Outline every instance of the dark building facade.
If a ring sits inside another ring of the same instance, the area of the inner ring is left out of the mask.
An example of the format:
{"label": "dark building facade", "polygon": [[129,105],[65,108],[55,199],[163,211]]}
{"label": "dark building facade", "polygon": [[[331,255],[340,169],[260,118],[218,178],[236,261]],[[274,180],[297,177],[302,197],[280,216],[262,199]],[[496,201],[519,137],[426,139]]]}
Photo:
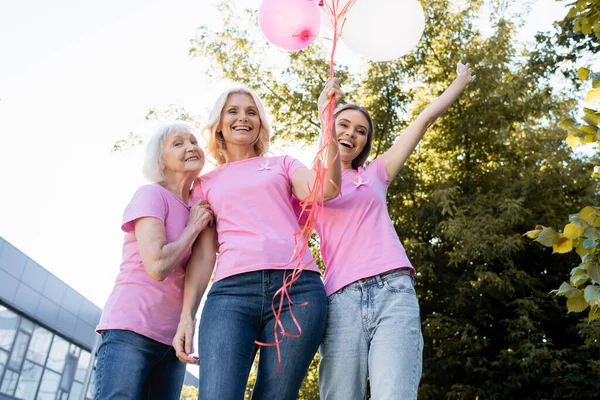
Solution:
{"label": "dark building facade", "polygon": [[[95,353],[99,340],[95,328],[101,316],[101,309],[39,265],[0,236],[0,399],[46,400],[85,400],[93,398]],[[197,386],[197,379],[187,372],[185,383]]]}

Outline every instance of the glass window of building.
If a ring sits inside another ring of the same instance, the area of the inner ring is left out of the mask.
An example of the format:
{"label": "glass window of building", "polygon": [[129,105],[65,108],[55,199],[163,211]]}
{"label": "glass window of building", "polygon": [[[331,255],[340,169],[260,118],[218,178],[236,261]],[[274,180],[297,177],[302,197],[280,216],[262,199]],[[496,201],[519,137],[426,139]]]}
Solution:
{"label": "glass window of building", "polygon": [[35,328],[35,324],[31,321],[24,318],[21,321],[20,330],[24,331],[31,334],[32,333],[34,328]]}
{"label": "glass window of building", "polygon": [[20,319],[18,315],[14,313],[5,307],[0,304],[0,348],[10,351],[16,335]]}
{"label": "glass window of building", "polygon": [[71,342],[0,304],[0,393],[6,394],[20,400],[71,400],[79,400],[82,394],[86,392],[86,399],[92,399],[94,392],[93,381],[84,388],[87,372],[91,362],[95,362],[89,352]]}
{"label": "glass window of building", "polygon": [[10,395],[13,395],[16,388],[17,383],[19,375],[16,371],[7,370],[4,375],[2,383],[0,387],[0,392]]}
{"label": "glass window of building", "polygon": [[8,365],[9,368],[15,371],[20,371],[30,339],[30,335],[24,332],[19,331],[16,338]]}
{"label": "glass window of building", "polygon": [[28,361],[25,361],[21,373],[16,389],[14,396],[20,399],[29,400],[34,400],[42,373],[43,368],[40,366],[32,363]]}
{"label": "glass window of building", "polygon": [[83,385],[81,384],[82,383],[74,382],[69,395],[68,400],[79,400],[80,398]]}
{"label": "glass window of building", "polygon": [[8,352],[4,351],[5,350],[0,350],[0,379],[2,378],[8,359]]}
{"label": "glass window of building", "polygon": [[58,373],[62,373],[65,363],[66,356],[68,352],[69,348],[69,344],[66,340],[59,336],[55,335],[54,338],[47,362],[46,367],[51,369]]}
{"label": "glass window of building", "polygon": [[82,349],[78,362],[75,377],[74,379],[79,382],[83,382],[85,380],[85,376],[90,362],[90,353]]}
{"label": "glass window of building", "polygon": [[49,349],[52,342],[53,334],[49,331],[42,327],[36,326],[33,331],[32,337],[30,342],[26,356],[26,359],[34,362],[41,365],[45,364]]}
{"label": "glass window of building", "polygon": [[37,400],[55,400],[59,385],[60,381],[60,375],[48,369],[45,369],[44,373],[37,397]]}

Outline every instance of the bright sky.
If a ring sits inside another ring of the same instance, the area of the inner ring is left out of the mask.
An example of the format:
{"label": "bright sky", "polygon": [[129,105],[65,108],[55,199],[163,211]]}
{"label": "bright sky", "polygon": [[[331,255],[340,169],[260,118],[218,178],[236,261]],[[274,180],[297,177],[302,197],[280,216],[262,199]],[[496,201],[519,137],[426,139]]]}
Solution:
{"label": "bright sky", "polygon": [[[106,0],[99,2],[72,0],[24,0],[4,2],[0,5],[0,175],[3,188],[0,198],[0,235],[97,305],[102,307],[111,290],[121,259],[122,234],[120,227],[122,212],[137,187],[146,182],[141,178],[142,149],[111,154],[112,144],[131,132],[152,133],[154,126],[142,121],[151,107],[164,108],[173,103],[184,105],[191,112],[204,114],[227,84],[222,82],[209,82],[205,75],[206,63],[188,58],[189,41],[199,25],[218,25],[220,16],[212,5],[213,0]],[[531,40],[536,31],[549,29],[553,21],[565,16],[564,2],[539,0],[534,3],[528,25],[519,33],[522,40]],[[260,0],[238,0],[239,5],[258,8]]]}

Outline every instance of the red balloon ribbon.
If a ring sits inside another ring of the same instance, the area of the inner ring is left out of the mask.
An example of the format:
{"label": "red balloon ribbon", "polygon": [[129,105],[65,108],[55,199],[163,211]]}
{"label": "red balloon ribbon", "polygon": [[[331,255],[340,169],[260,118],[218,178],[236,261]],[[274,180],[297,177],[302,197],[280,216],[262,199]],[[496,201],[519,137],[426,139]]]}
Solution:
{"label": "red balloon ribbon", "polygon": [[[332,183],[341,194],[341,190],[331,179],[326,176],[328,170],[336,159],[327,161],[328,145],[332,139],[334,119],[334,112],[336,105],[335,98],[331,98],[322,116],[325,123],[323,139],[312,164],[312,168],[316,173],[315,183],[309,190],[308,196],[300,202],[302,210],[301,215],[306,215],[306,221],[302,229],[294,234],[295,246],[292,257],[286,266],[294,265],[290,272],[285,271],[282,286],[274,295],[271,306],[275,320],[273,331],[274,343],[265,343],[257,341],[255,343],[261,346],[273,346],[277,348],[278,365],[277,374],[281,368],[281,352],[280,345],[285,337],[299,338],[302,333],[302,329],[293,312],[292,305],[305,306],[309,303],[294,304],[290,296],[290,291],[293,285],[299,278],[302,272],[314,262],[314,258],[305,264],[302,260],[304,254],[308,249],[308,244],[324,202],[324,183],[326,178]],[[329,16],[334,29],[333,44],[330,60],[330,78],[334,78],[334,57],[338,41],[346,19],[346,15],[357,0],[350,0],[341,8],[338,0],[319,0],[319,6],[324,6]],[[286,303],[297,333],[291,333],[286,330],[281,320],[281,315],[284,310]]]}

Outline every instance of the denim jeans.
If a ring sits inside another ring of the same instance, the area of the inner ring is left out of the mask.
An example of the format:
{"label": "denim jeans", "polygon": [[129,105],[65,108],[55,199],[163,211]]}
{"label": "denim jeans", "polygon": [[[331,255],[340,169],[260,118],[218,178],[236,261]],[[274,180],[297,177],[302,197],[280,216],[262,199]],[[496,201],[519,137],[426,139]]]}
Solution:
{"label": "denim jeans", "polygon": [[104,330],[102,334],[102,340],[98,350],[98,355],[96,367],[96,389],[95,400],[129,399],[133,400],[142,399],[179,400],[185,373],[185,365],[176,358],[174,348],[131,331],[125,330]]}
{"label": "denim jeans", "polygon": [[408,270],[397,270],[357,281],[328,296],[328,319],[326,331],[320,350],[319,383],[322,400],[337,400],[366,399],[368,377],[370,380],[371,400],[391,399],[406,400],[416,399],[418,386],[422,370],[422,360],[423,342],[420,320],[420,313],[412,279]]}
{"label": "denim jeans", "polygon": [[[207,297],[201,317],[198,337],[200,369],[199,400],[243,400],[250,371],[258,348],[254,341],[273,344],[275,321],[272,308],[273,295],[283,284],[284,270],[262,270],[232,276],[215,282]],[[289,291],[294,304],[291,310],[303,331],[299,338],[285,337],[280,345],[281,353],[281,369],[277,374],[278,360],[276,347],[260,347],[258,369],[252,399],[277,400],[295,400],[304,377],[323,337],[327,315],[326,296],[323,284],[318,273],[305,270]],[[298,333],[286,301],[281,317],[286,332]],[[300,305],[305,302],[309,303],[304,306]]]}

